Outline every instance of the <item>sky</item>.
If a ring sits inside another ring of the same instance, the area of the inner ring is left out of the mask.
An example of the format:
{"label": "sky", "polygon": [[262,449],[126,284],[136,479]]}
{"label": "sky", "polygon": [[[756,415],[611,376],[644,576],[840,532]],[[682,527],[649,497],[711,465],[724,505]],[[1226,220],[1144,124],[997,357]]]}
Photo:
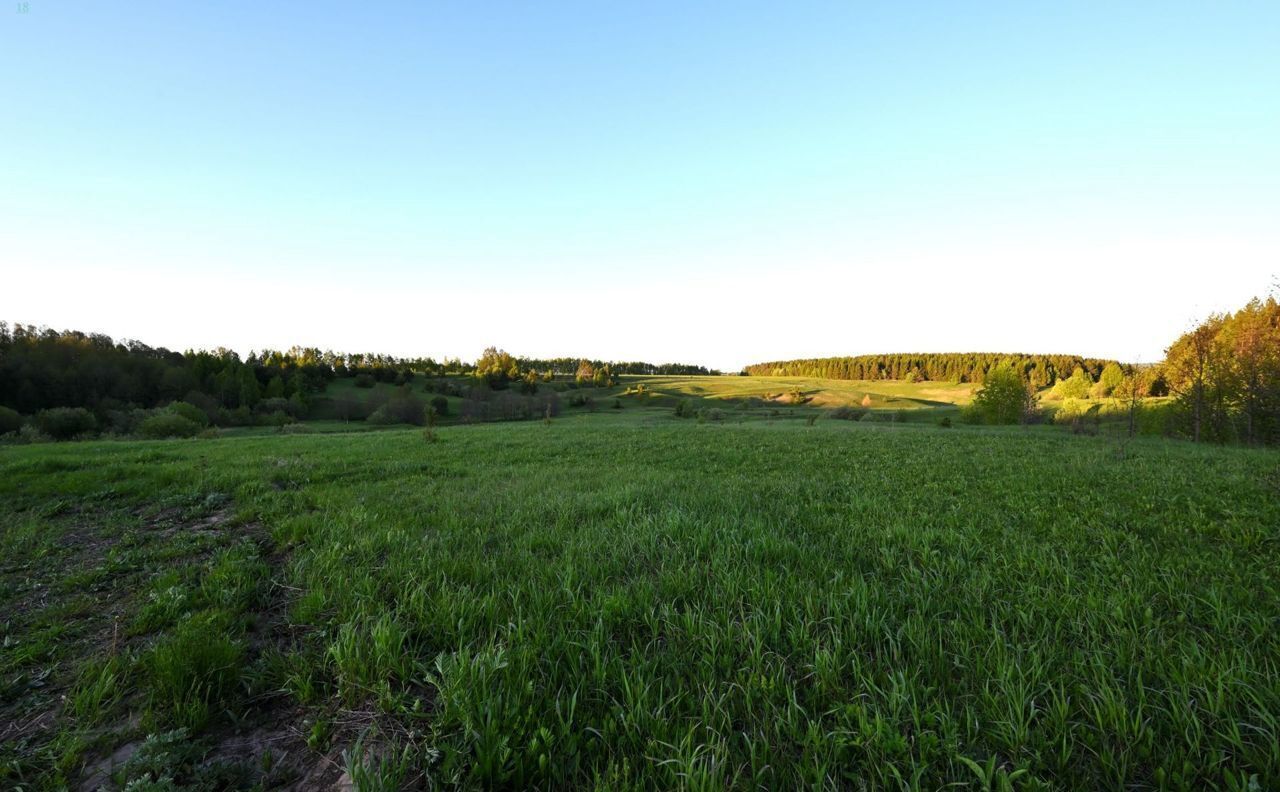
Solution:
{"label": "sky", "polygon": [[1151,363],[1195,320],[1268,293],[1280,274],[1280,2],[875,3],[631,2],[103,3],[33,0],[0,9],[0,320],[107,333],[172,348],[319,348],[472,359],[491,344],[519,355],[692,362],[732,370],[751,362],[801,357],[920,351],[1052,351]]}

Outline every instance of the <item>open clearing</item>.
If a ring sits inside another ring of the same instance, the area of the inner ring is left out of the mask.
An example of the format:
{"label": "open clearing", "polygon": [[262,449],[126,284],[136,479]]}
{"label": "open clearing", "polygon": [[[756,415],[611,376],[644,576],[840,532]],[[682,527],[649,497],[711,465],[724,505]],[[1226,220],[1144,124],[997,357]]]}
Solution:
{"label": "open clearing", "polygon": [[343,776],[462,787],[734,788],[937,788],[953,782],[977,788],[1274,788],[1280,781],[1280,465],[1274,453],[1140,438],[1128,446],[1040,427],[999,429],[754,418],[702,423],[629,407],[541,422],[444,427],[432,443],[418,430],[233,437],[205,441],[103,442],[0,448],[0,642],[0,787],[50,788],[168,777],[183,785],[317,788]]}

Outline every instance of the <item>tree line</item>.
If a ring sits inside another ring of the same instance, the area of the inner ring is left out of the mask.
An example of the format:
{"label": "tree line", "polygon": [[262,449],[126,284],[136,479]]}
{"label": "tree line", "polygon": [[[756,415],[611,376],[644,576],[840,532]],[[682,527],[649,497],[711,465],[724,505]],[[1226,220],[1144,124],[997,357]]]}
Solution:
{"label": "tree line", "polygon": [[625,375],[717,376],[723,372],[699,365],[676,363],[655,364],[641,361],[607,361],[591,359],[564,357],[544,359],[521,357],[517,359],[520,367],[527,370],[550,371],[559,376],[575,375],[585,363],[595,370],[607,368],[615,374]]}
{"label": "tree line", "polygon": [[267,399],[305,400],[335,378],[364,375],[378,381],[402,380],[414,373],[439,374],[467,368],[457,361],[438,363],[431,359],[408,359],[370,353],[344,354],[299,347],[285,351],[265,350],[241,359],[238,353],[225,349],[178,352],[132,340],[115,341],[107,335],[69,330],[64,331],[0,322],[0,404],[23,413],[57,407],[83,407],[96,410],[128,406],[151,407],[195,393],[216,401],[227,409],[252,408]]}
{"label": "tree line", "polygon": [[1048,387],[1080,368],[1096,382],[1108,365],[1124,367],[1118,361],[1077,356],[1015,353],[903,353],[803,359],[759,363],[746,366],[742,373],[751,376],[782,376],[853,380],[873,380],[936,381],[981,384],[989,372],[1002,365],[1013,365],[1035,389]]}
{"label": "tree line", "polygon": [[704,367],[683,364],[611,363],[573,358],[536,359],[518,358],[495,348],[486,349],[477,362],[426,357],[408,358],[376,353],[344,353],[308,347],[252,352],[245,358],[225,348],[179,352],[129,339],[117,340],[102,334],[0,322],[0,409],[28,415],[49,410],[79,408],[94,414],[98,425],[118,428],[138,422],[121,415],[132,410],[148,410],[179,401],[198,406],[217,424],[243,425],[282,416],[294,419],[305,417],[313,401],[334,379],[353,378],[358,387],[372,387],[379,382],[405,386],[417,377],[434,378],[437,392],[460,395],[461,390],[446,378],[473,377],[494,391],[515,387],[529,396],[538,390],[538,384],[562,375],[574,378],[571,384],[609,386],[623,373],[713,373]]}

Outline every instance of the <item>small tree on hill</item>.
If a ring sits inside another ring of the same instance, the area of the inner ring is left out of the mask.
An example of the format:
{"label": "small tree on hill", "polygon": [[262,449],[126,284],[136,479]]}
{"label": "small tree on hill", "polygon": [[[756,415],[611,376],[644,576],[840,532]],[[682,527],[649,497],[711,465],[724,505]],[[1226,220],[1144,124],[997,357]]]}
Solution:
{"label": "small tree on hill", "polygon": [[1013,424],[1027,421],[1034,412],[1035,404],[1033,395],[1027,383],[1019,372],[1011,365],[1001,365],[988,372],[982,388],[975,394],[972,407],[973,412],[984,422],[990,424]]}
{"label": "small tree on hill", "polygon": [[1097,385],[1102,386],[1103,394],[1108,396],[1113,394],[1123,383],[1126,377],[1122,368],[1116,362],[1110,362],[1104,368],[1099,377]]}
{"label": "small tree on hill", "polygon": [[492,390],[505,390],[513,380],[519,380],[521,375],[518,363],[513,356],[503,350],[492,347],[485,349],[480,358],[475,365],[475,376],[484,381]]}
{"label": "small tree on hill", "polygon": [[1077,366],[1070,377],[1058,381],[1053,388],[1053,394],[1063,399],[1072,398],[1081,399],[1088,398],[1094,383],[1092,377],[1081,367]]}

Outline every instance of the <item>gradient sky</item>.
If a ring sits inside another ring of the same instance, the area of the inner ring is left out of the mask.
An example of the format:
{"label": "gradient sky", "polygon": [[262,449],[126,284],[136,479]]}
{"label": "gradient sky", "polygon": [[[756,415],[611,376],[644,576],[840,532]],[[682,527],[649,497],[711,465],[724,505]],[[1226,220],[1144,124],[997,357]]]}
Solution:
{"label": "gradient sky", "polygon": [[0,9],[0,319],[96,331],[176,348],[313,346],[473,359],[489,343],[519,354],[699,362],[728,369],[763,359],[901,351],[1069,352],[1150,362],[1195,319],[1266,293],[1280,274],[1280,2],[743,3],[638,2],[98,3],[31,0],[26,14]]}

